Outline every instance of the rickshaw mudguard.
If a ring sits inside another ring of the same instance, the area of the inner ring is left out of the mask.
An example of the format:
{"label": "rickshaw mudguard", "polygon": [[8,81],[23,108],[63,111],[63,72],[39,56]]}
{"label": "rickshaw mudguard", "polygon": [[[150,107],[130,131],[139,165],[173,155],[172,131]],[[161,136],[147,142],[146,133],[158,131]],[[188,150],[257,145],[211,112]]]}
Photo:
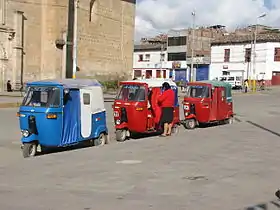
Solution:
{"label": "rickshaw mudguard", "polygon": [[115,129],[120,129],[118,130],[123,129],[129,128],[128,127],[128,123],[124,122],[118,125],[115,125]]}
{"label": "rickshaw mudguard", "polygon": [[185,119],[196,119],[196,115],[195,114],[191,114],[187,116],[185,116]]}
{"label": "rickshaw mudguard", "polygon": [[21,140],[22,143],[28,143],[38,141],[39,138],[38,135],[34,134],[32,134],[28,137],[22,137]]}

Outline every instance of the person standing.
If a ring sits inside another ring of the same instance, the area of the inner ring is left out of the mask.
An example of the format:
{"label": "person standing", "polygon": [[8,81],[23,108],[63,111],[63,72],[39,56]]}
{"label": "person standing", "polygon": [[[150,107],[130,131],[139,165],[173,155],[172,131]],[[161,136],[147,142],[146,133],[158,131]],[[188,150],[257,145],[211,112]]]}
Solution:
{"label": "person standing", "polygon": [[7,92],[12,92],[12,88],[11,81],[9,79],[7,82]]}
{"label": "person standing", "polygon": [[248,81],[247,78],[244,82],[245,89],[245,93],[247,93],[248,92],[249,84],[248,85]]}
{"label": "person standing", "polygon": [[174,108],[175,94],[170,85],[168,82],[164,82],[162,85],[163,93],[159,96],[158,101],[159,105],[161,108],[161,117],[160,124],[163,125],[163,134],[159,135],[162,137],[170,136],[171,134],[172,129],[172,125],[174,113],[173,114]]}

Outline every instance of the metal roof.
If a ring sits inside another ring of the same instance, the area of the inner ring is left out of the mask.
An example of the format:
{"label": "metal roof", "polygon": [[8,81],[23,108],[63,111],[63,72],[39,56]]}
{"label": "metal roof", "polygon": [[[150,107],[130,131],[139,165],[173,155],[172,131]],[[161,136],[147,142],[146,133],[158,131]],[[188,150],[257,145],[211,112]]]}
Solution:
{"label": "metal roof", "polygon": [[93,79],[63,79],[61,80],[45,80],[29,82],[28,81],[27,85],[39,85],[37,86],[43,85],[41,86],[48,85],[58,85],[62,86],[66,88],[74,89],[78,88],[77,89],[84,87],[91,86],[102,86],[97,80]]}

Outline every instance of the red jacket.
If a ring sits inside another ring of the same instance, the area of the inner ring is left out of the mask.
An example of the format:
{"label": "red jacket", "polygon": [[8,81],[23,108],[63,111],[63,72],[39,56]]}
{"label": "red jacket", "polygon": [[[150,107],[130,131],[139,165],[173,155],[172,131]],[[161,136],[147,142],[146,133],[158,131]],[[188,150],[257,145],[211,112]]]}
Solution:
{"label": "red jacket", "polygon": [[162,107],[174,107],[175,95],[174,91],[171,89],[165,91],[159,96],[158,101],[159,105]]}

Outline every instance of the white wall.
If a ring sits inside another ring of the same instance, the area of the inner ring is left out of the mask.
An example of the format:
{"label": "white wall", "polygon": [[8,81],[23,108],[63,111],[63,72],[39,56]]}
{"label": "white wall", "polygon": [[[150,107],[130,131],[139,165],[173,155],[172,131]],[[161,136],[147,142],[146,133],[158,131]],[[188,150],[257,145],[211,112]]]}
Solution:
{"label": "white wall", "polygon": [[266,76],[267,77],[271,78],[272,76],[272,72],[275,71],[279,71],[280,73],[280,62],[274,62],[274,58],[275,48],[280,48],[280,43],[267,43],[267,55],[266,60],[267,64],[266,69],[267,67]]}
{"label": "white wall", "polygon": [[[161,66],[160,57],[161,51],[144,51],[140,52],[134,52],[133,59],[133,68],[160,68]],[[167,61],[167,53],[166,51],[162,52],[165,54],[164,59],[164,60],[162,63],[162,68],[172,68],[172,65],[173,61]],[[139,61],[139,55],[143,55],[144,60],[145,59],[145,55],[148,54],[150,55],[150,60],[148,61]],[[187,66],[186,61],[180,61],[181,65],[181,68],[187,68]]]}
{"label": "white wall", "polygon": [[[211,46],[211,56],[210,75],[210,79],[215,79],[217,76],[218,78],[222,76],[222,71],[229,71],[231,75],[235,75],[242,76],[242,71],[245,79],[247,78],[247,73],[253,72],[253,63],[252,61],[251,65],[245,62],[245,48],[251,48],[251,44],[236,44],[234,45]],[[267,80],[271,80],[272,75],[272,71],[280,71],[280,62],[274,62],[274,47],[280,47],[280,43],[260,43],[256,45],[256,74],[259,79],[263,78]],[[230,62],[224,62],[224,49],[230,49]],[[251,59],[253,62],[253,52],[252,50],[252,55]]]}

